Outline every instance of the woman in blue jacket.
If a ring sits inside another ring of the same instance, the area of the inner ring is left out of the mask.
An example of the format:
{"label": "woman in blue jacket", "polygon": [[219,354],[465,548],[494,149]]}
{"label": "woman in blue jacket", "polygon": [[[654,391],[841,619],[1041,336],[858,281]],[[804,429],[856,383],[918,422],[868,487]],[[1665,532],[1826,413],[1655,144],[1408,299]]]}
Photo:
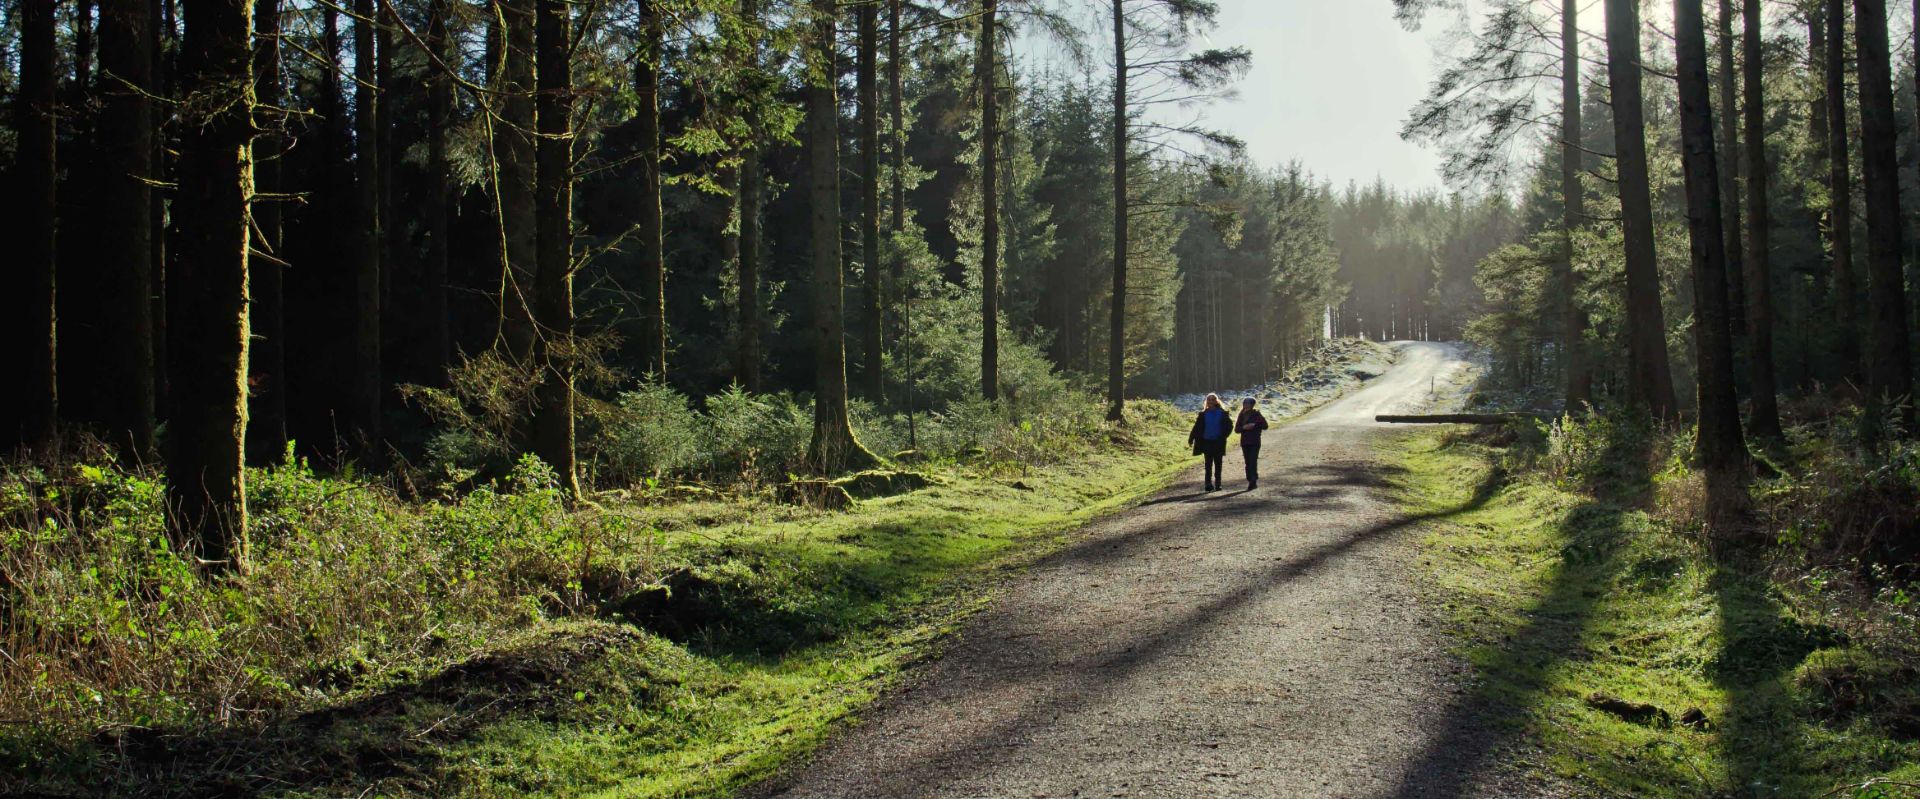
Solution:
{"label": "woman in blue jacket", "polygon": [[1217,394],[1208,394],[1203,409],[1198,415],[1190,433],[1189,441],[1195,454],[1204,456],[1205,468],[1205,490],[1211,492],[1219,489],[1221,485],[1224,456],[1228,438],[1234,429],[1233,419],[1224,409]]}

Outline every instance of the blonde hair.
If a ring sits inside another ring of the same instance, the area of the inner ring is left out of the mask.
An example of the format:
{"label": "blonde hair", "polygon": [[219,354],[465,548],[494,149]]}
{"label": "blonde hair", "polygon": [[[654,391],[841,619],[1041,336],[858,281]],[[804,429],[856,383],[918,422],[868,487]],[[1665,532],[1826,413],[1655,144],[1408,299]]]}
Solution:
{"label": "blonde hair", "polygon": [[1205,407],[1210,408],[1218,407],[1224,410],[1224,407],[1218,395],[1214,393],[1208,393],[1205,398]]}

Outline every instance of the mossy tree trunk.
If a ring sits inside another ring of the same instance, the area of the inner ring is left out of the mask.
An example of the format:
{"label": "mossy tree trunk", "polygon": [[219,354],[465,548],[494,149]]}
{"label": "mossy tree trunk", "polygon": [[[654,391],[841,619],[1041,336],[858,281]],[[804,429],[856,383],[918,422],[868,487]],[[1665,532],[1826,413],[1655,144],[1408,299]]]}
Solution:
{"label": "mossy tree trunk", "polygon": [[844,339],[844,269],[841,239],[838,127],[839,121],[835,61],[836,3],[832,0],[812,0],[810,26],[804,45],[807,81],[805,119],[809,164],[812,277],[812,319],[816,346],[814,423],[808,461],[824,475],[863,468],[877,461],[854,436],[848,412],[848,386]]}
{"label": "mossy tree trunk", "polygon": [[247,418],[247,373],[249,338],[248,266],[251,217],[248,204],[254,192],[251,153],[255,88],[249,43],[252,4],[246,0],[183,0],[184,32],[179,58],[185,118],[180,135],[176,212],[179,235],[168,294],[174,344],[169,350],[171,405],[167,467],[169,524],[185,545],[217,571],[244,565],[247,552],[247,521],[243,461],[243,439]]}

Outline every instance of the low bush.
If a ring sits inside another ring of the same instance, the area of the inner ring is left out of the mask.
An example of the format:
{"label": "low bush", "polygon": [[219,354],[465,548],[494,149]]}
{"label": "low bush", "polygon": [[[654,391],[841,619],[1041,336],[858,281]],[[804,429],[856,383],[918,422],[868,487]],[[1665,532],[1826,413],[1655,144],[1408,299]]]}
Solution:
{"label": "low bush", "polygon": [[[481,487],[451,504],[411,504],[369,483],[321,477],[301,462],[248,472],[253,517],[253,556],[245,572],[209,580],[177,551],[163,521],[163,487],[153,476],[98,463],[53,472],[13,466],[0,476],[0,647],[8,662],[0,671],[0,709],[32,715],[43,732],[244,722],[267,710],[353,689],[372,675],[392,674],[464,657],[545,614],[583,607],[589,583],[648,579],[649,531],[614,513],[569,513],[550,469],[532,458],[522,460],[500,487]],[[32,738],[7,737],[6,768],[32,769],[40,752]]]}

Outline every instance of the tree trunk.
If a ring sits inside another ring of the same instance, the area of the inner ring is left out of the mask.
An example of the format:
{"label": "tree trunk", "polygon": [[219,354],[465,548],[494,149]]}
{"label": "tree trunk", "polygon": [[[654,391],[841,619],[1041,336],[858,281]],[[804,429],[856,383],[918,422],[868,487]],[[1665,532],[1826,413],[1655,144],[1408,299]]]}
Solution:
{"label": "tree trunk", "polygon": [[172,329],[177,345],[169,349],[172,397],[167,467],[169,524],[184,546],[218,571],[244,565],[247,554],[247,524],[242,441],[247,419],[249,200],[253,192],[251,154],[254,95],[250,53],[251,3],[231,0],[183,0],[185,31],[178,60],[184,90],[198,101],[184,107],[202,110],[181,124],[176,212],[179,234],[176,259],[169,274]]}
{"label": "tree trunk", "polygon": [[[889,87],[890,136],[891,180],[891,232],[898,233],[904,231],[906,209],[904,176],[906,135],[904,117],[903,57],[902,0],[889,0],[889,28],[887,76]],[[904,275],[905,259],[895,258],[889,266],[891,279],[896,291],[900,290]]]}
{"label": "tree trunk", "polygon": [[861,212],[859,226],[862,245],[863,311],[861,318],[862,353],[864,358],[863,391],[870,400],[880,404],[885,397],[884,352],[884,284],[880,258],[879,143],[879,98],[877,81],[878,35],[878,2],[866,2],[857,9],[858,47],[856,70],[860,147],[860,182]]}
{"label": "tree trunk", "polygon": [[56,95],[54,6],[49,2],[27,2],[20,5],[21,44],[18,92],[14,106],[17,147],[12,177],[19,196],[19,261],[21,295],[8,316],[18,320],[19,363],[8,371],[21,376],[19,419],[6,424],[15,434],[12,442],[32,447],[47,445],[54,439],[57,410],[55,282],[56,167],[55,158]]}
{"label": "tree trunk", "polygon": [[660,163],[659,68],[663,53],[664,22],[654,0],[637,0],[644,38],[642,51],[636,61],[634,78],[638,107],[637,117],[640,214],[638,234],[642,277],[640,315],[642,319],[641,346],[645,373],[663,381],[667,375],[667,315],[665,292],[666,280]]}
{"label": "tree trunk", "polygon": [[101,31],[102,79],[101,155],[106,165],[99,210],[112,232],[95,243],[105,267],[97,294],[106,308],[99,370],[110,382],[105,420],[124,458],[135,463],[154,454],[155,438],[151,286],[152,244],[151,192],[153,145],[152,115],[148,98],[159,88],[153,83],[151,43],[152,7],[148,0],[110,0],[102,6]]}
{"label": "tree trunk", "polygon": [[575,349],[571,259],[572,218],[571,131],[572,93],[569,52],[570,4],[565,0],[536,0],[537,129],[535,198],[537,211],[536,240],[537,262],[534,287],[535,321],[538,330],[533,354],[542,371],[533,414],[534,452],[557,473],[561,487],[570,498],[579,496],[575,445],[574,390]]}
{"label": "tree trunk", "polygon": [[1719,201],[1719,184],[1701,0],[1676,0],[1675,9],[1676,51],[1695,316],[1694,331],[1698,377],[1698,429],[1694,455],[1706,472],[1710,517],[1720,521],[1744,508],[1744,472],[1748,461],[1735,394],[1730,308],[1726,279],[1725,234],[1720,228],[1723,218]]}
{"label": "tree trunk", "polygon": [[1618,182],[1625,249],[1626,312],[1629,341],[1629,392],[1633,401],[1661,420],[1675,418],[1676,409],[1665,337],[1665,328],[1656,258],[1643,112],[1639,0],[1606,0],[1606,12],[1609,74],[1617,153]]}
{"label": "tree trunk", "polygon": [[979,136],[981,151],[981,183],[983,234],[981,255],[982,305],[982,347],[981,362],[982,396],[988,400],[998,399],[998,371],[999,261],[1000,231],[998,183],[999,162],[997,76],[997,0],[983,0],[976,82],[981,93],[981,122]]}
{"label": "tree trunk", "polygon": [[1859,294],[1853,267],[1852,244],[1853,213],[1852,202],[1851,147],[1846,99],[1847,38],[1846,34],[1847,0],[1831,0],[1827,16],[1827,47],[1825,70],[1828,117],[1830,224],[1834,309],[1833,323],[1841,380],[1859,379],[1862,364],[1859,345],[1861,333],[1857,303]]}
{"label": "tree trunk", "polygon": [[[1907,262],[1907,284],[1913,289],[1906,312],[1909,323],[1920,323],[1920,251],[1915,251]],[[1915,85],[1916,108],[1920,108],[1920,45],[1916,45],[1913,76]],[[1914,33],[1915,41],[1920,42],[1920,0],[1911,4],[1913,26],[1910,30]],[[1920,111],[1915,114],[1916,128],[1916,141],[1920,141]],[[1908,241],[1906,245],[1910,247],[1920,246],[1920,241]],[[1915,159],[1916,170],[1920,172],[1920,158]],[[1920,228],[1916,228],[1914,235],[1920,238]]]}
{"label": "tree trunk", "polygon": [[1763,81],[1764,69],[1761,0],[1743,0],[1745,64],[1744,68],[1746,155],[1747,163],[1748,249],[1744,261],[1747,272],[1746,286],[1748,345],[1751,399],[1748,430],[1756,437],[1777,441],[1782,435],[1777,402],[1773,338],[1772,278],[1770,260],[1769,168],[1766,147],[1766,114]]}
{"label": "tree trunk", "polygon": [[[165,309],[166,265],[169,255],[167,202],[162,191],[150,191],[149,216],[150,246],[149,278],[150,290],[148,306],[151,323],[151,358],[154,386],[154,412],[156,419],[165,418],[167,393],[165,345],[166,338]],[[176,97],[177,70],[165,44],[172,40],[172,0],[151,0],[149,19],[160,23],[149,27],[148,51],[151,55],[152,75],[161,97]],[[167,131],[155,114],[153,128],[153,146],[150,162],[155,179],[170,183],[173,177],[171,152]]]}
{"label": "tree trunk", "polygon": [[536,267],[535,155],[534,144],[535,113],[534,22],[533,0],[493,0],[497,26],[501,29],[500,64],[495,68],[499,120],[492,125],[492,144],[496,173],[502,261],[499,282],[500,339],[513,361],[532,366],[532,348],[536,335],[533,323],[533,284]]}
{"label": "tree trunk", "polygon": [[1111,8],[1115,55],[1112,132],[1114,225],[1113,234],[1112,296],[1110,307],[1108,382],[1108,421],[1120,421],[1124,418],[1126,301],[1129,236],[1129,212],[1127,166],[1129,143],[1127,109],[1127,67],[1125,0],[1112,0]]}
{"label": "tree trunk", "polygon": [[[255,251],[264,255],[249,262],[252,341],[249,354],[249,392],[246,444],[248,462],[257,466],[277,463],[283,458],[288,437],[285,371],[286,358],[285,277],[281,200],[270,197],[252,206],[256,236]],[[257,100],[263,111],[261,123],[270,133],[265,134],[264,157],[255,160],[258,191],[266,195],[285,191],[281,185],[283,145],[277,134],[284,118],[278,110],[282,103],[280,53],[280,0],[255,0],[254,64]]]}
{"label": "tree trunk", "polygon": [[1575,233],[1584,226],[1584,199],[1580,176],[1584,163],[1582,137],[1578,14],[1579,0],[1562,0],[1562,165],[1561,184],[1563,207],[1561,257],[1556,261],[1562,320],[1562,349],[1566,371],[1566,410],[1575,414],[1591,402],[1592,373],[1584,339],[1587,322],[1586,315],[1578,301],[1579,282],[1574,269]]}
{"label": "tree trunk", "polygon": [[426,248],[423,275],[423,312],[429,316],[425,339],[419,344],[424,377],[432,385],[442,385],[445,380],[445,371],[452,359],[448,293],[450,244],[448,240],[452,198],[450,167],[447,150],[448,134],[455,113],[452,78],[431,63],[436,61],[450,70],[456,62],[455,48],[449,33],[449,21],[454,9],[451,0],[431,0],[426,44],[435,54],[427,68],[427,165],[424,190]]}
{"label": "tree trunk", "polygon": [[369,463],[380,459],[382,391],[381,360],[382,232],[380,214],[380,133],[377,91],[375,86],[377,59],[373,18],[375,11],[373,0],[354,0],[354,92],[356,219],[351,235],[355,236],[353,366],[349,371],[352,387],[345,414],[346,428],[356,455]]}
{"label": "tree trunk", "polygon": [[1868,240],[1868,343],[1873,354],[1868,363],[1869,411],[1904,404],[1901,414],[1907,433],[1912,433],[1913,409],[1907,402],[1911,395],[1911,368],[1902,267],[1904,221],[1900,212],[1896,126],[1885,0],[1854,0],[1862,125],[1862,142]]}
{"label": "tree trunk", "polygon": [[808,461],[824,475],[871,465],[876,460],[854,436],[848,412],[848,387],[844,341],[844,310],[839,171],[838,106],[836,95],[835,0],[812,0],[810,27],[804,47],[807,66],[806,124],[811,202],[812,297],[811,308],[816,344],[814,425]]}
{"label": "tree trunk", "polygon": [[[1829,49],[1827,25],[1827,0],[1817,0],[1808,8],[1809,61],[1813,69],[1822,71],[1821,79],[1813,85],[1808,109],[1807,156],[1810,173],[1820,180],[1830,173],[1828,99],[1824,78]],[[1811,279],[1812,289],[1811,304],[1804,315],[1796,319],[1796,326],[1802,329],[1804,339],[1811,340],[1815,309],[1823,308],[1828,299],[1824,276],[1832,274],[1829,262],[1825,273],[1814,272]],[[1822,254],[1830,257],[1832,242],[1831,208],[1809,203],[1815,229],[1821,233],[1825,247]],[[1810,348],[1803,346],[1802,359],[1811,359]]]}
{"label": "tree trunk", "polygon": [[1730,317],[1736,338],[1744,333],[1744,310],[1747,306],[1743,276],[1742,207],[1740,187],[1741,167],[1740,159],[1739,98],[1736,86],[1739,69],[1735,54],[1737,4],[1745,0],[1717,0],[1719,73],[1715,84],[1719,92],[1717,114],[1720,137],[1716,151],[1725,155],[1719,159],[1720,177],[1718,187],[1722,205],[1722,229],[1724,237],[1730,302]]}
{"label": "tree trunk", "polygon": [[[749,392],[760,392],[761,384],[762,300],[760,290],[760,257],[762,249],[761,203],[762,183],[759,143],[758,100],[753,100],[745,110],[748,138],[741,147],[737,204],[738,223],[738,286],[739,330],[737,375],[741,386]],[[758,28],[758,0],[739,0],[739,15],[750,29]],[[758,69],[761,63],[759,37],[756,29],[748,56],[748,64]]]}

